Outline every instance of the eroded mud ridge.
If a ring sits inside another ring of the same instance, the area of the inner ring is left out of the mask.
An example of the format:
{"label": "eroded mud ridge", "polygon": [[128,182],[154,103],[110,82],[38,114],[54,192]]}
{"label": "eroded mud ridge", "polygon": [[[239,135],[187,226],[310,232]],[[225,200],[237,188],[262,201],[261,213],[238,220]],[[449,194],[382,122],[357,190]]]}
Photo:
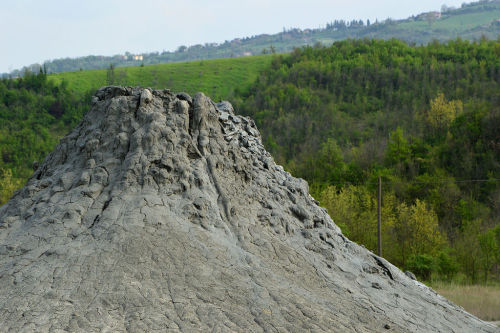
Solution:
{"label": "eroded mud ridge", "polygon": [[0,209],[0,332],[176,332],[491,332],[498,331],[495,327],[484,323],[405,275],[389,263],[346,239],[327,214],[309,194],[307,182],[293,177],[276,164],[262,146],[260,135],[252,120],[234,114],[232,107],[227,101],[216,104],[200,93],[193,96],[138,88],[104,87],[96,93],[91,110],[74,130],[65,137],[35,172],[25,187]]}

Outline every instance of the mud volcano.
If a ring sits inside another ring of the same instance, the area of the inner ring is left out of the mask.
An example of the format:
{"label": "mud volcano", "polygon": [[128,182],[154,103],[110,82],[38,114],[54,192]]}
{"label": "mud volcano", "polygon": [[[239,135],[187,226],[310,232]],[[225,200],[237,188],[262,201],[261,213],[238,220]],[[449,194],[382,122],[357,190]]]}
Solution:
{"label": "mud volcano", "polygon": [[296,332],[496,332],[496,328],[481,321],[405,275],[394,266],[345,238],[323,208],[309,195],[307,183],[284,171],[263,147],[259,133],[252,120],[234,114],[232,106],[226,102],[216,104],[199,92],[194,96],[138,88],[104,87],[95,94],[92,108],[77,127],[65,137],[35,172],[25,187],[0,209],[0,332],[15,332]]}

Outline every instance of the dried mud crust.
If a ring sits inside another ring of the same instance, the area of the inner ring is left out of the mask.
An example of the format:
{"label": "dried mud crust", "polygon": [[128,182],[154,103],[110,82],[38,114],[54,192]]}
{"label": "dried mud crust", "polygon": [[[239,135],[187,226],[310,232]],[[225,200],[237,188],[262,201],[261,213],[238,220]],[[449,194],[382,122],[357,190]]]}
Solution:
{"label": "dried mud crust", "polygon": [[194,96],[139,88],[105,87],[96,92],[92,108],[77,127],[65,137],[35,172],[24,188],[0,209],[0,332],[162,332],[167,331],[262,332],[498,332],[496,327],[481,321],[405,275],[391,264],[345,238],[323,208],[309,195],[307,183],[292,176],[277,165],[263,146],[259,132],[251,119],[236,115],[228,102],[215,103],[199,92]]}

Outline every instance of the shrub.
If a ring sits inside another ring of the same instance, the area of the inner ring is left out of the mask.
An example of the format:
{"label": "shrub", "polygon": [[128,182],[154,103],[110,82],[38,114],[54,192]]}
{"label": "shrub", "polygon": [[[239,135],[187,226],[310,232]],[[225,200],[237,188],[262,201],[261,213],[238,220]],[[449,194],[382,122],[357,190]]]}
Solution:
{"label": "shrub", "polygon": [[420,279],[428,281],[430,279],[431,275],[435,270],[435,265],[434,258],[428,255],[417,255],[412,257],[411,257],[407,264],[406,268],[416,274]]}
{"label": "shrub", "polygon": [[446,280],[451,281],[456,274],[458,270],[458,265],[454,259],[450,256],[449,257],[448,253],[443,251],[444,252],[440,252],[437,258],[437,267],[439,272],[441,276],[446,278]]}

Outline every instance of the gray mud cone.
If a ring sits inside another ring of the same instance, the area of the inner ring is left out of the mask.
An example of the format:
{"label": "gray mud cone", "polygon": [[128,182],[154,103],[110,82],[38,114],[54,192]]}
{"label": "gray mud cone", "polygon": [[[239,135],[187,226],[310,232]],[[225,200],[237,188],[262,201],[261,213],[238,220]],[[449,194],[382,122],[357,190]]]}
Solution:
{"label": "gray mud cone", "polygon": [[106,87],[97,91],[92,108],[77,127],[66,136],[38,168],[25,187],[0,209],[0,332],[275,332],[496,332],[496,328],[481,321],[407,276],[391,264],[345,238],[327,214],[309,194],[306,182],[293,177],[276,164],[263,147],[259,133],[251,119],[235,115],[229,102],[215,104],[201,93],[194,96],[136,88]]}

